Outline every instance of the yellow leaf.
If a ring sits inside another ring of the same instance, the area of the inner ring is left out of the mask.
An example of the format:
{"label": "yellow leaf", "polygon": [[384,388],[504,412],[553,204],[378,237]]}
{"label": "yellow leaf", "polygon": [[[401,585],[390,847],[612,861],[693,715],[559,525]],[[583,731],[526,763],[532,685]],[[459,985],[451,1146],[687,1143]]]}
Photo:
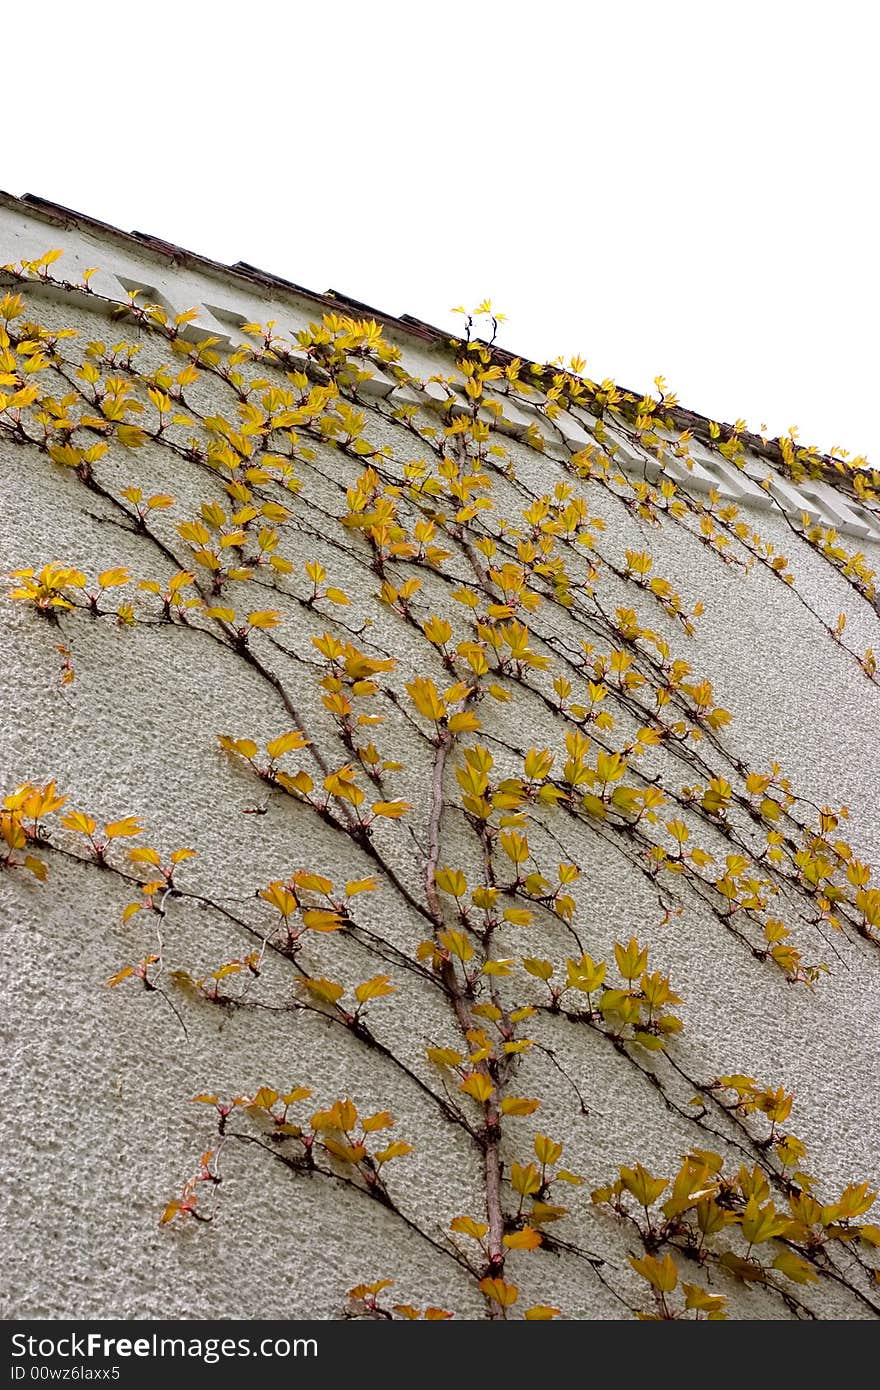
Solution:
{"label": "yellow leaf", "polygon": [[682,1287],[685,1297],[685,1308],[703,1311],[710,1315],[710,1320],[717,1320],[724,1319],[726,1315],[722,1311],[728,1300],[723,1296],[717,1295],[710,1295],[704,1288],[683,1282]]}
{"label": "yellow leaf", "polygon": [[251,761],[259,752],[257,744],[251,739],[233,739],[226,735],[217,735],[218,741],[225,751],[235,753]]}
{"label": "yellow leaf", "polygon": [[472,944],[464,934],[451,929],[439,932],[439,939],[442,945],[452,954],[465,963],[474,957],[474,952]]}
{"label": "yellow leaf", "polygon": [[671,1256],[667,1253],[662,1260],[651,1255],[647,1255],[640,1259],[633,1256],[628,1256],[631,1266],[656,1289],[663,1294],[674,1290],[678,1282],[678,1272],[675,1264]]}
{"label": "yellow leaf", "polygon": [[514,1161],[511,1167],[511,1185],[515,1191],[525,1196],[538,1193],[542,1187],[541,1176],[535,1164],[530,1162],[524,1166]]}
{"label": "yellow leaf", "polygon": [[161,857],[156,849],[147,846],[129,849],[127,857],[131,863],[146,863],[155,866],[161,865]]}
{"label": "yellow leaf", "polygon": [[567,963],[568,970],[567,981],[568,986],[590,994],[601,986],[605,978],[607,966],[605,962],[594,962],[588,954],[584,954],[579,962],[569,959]]}
{"label": "yellow leaf", "polygon": [[500,1108],[502,1114],[514,1116],[526,1116],[533,1113],[540,1105],[540,1100],[529,1098],[508,1097],[502,1100]]}
{"label": "yellow leaf", "polygon": [[646,969],[648,957],[648,948],[642,948],[633,935],[627,947],[623,947],[619,942],[614,944],[615,956],[621,975],[627,980],[632,980],[640,976]]}
{"label": "yellow leaf", "polygon": [[790,1250],[783,1250],[773,1261],[773,1268],[777,1269],[793,1282],[804,1284],[817,1281],[818,1273],[814,1267]]}
{"label": "yellow leaf", "polygon": [[546,1135],[539,1133],[535,1136],[534,1147],[536,1156],[541,1164],[545,1166],[557,1163],[563,1152],[563,1144],[552,1140]]}
{"label": "yellow leaf", "polygon": [[371,999],[386,996],[394,992],[397,987],[390,980],[390,975],[377,975],[355,987],[355,996],[360,1003],[364,1003]]}
{"label": "yellow leaf", "polygon": [[362,1128],[365,1133],[376,1132],[394,1125],[394,1117],[390,1111],[382,1111],[366,1117],[362,1121]]}
{"label": "yellow leaf", "polygon": [[728,1249],[719,1258],[719,1263],[737,1278],[747,1283],[767,1284],[767,1273],[761,1264],[755,1261],[745,1259]]}
{"label": "yellow leaf", "polygon": [[121,837],[132,837],[143,833],[143,829],[136,816],[129,816],[114,822],[106,823],[105,832],[108,840]]}
{"label": "yellow leaf", "polygon": [[407,1142],[398,1140],[389,1145],[384,1149],[375,1153],[375,1158],[378,1164],[381,1165],[397,1157],[404,1156],[413,1151],[413,1146]]}
{"label": "yellow leaf", "polygon": [[260,1109],[269,1110],[275,1105],[279,1098],[279,1093],[271,1087],[261,1086],[251,1102],[252,1105]]}
{"label": "yellow leaf", "polygon": [[764,1206],[760,1206],[756,1197],[752,1195],[747,1204],[741,1220],[741,1225],[743,1236],[749,1245],[762,1243],[786,1232],[789,1225],[789,1219],[777,1211],[772,1201],[768,1201]]}
{"label": "yellow leaf", "polygon": [[501,846],[510,859],[516,864],[522,864],[528,859],[530,851],[527,838],[516,830],[501,833],[500,838]]}
{"label": "yellow leaf", "polygon": [[345,993],[345,986],[322,977],[320,978],[303,978],[301,984],[310,993],[327,1002],[335,1004]]}
{"label": "yellow leaf", "polygon": [[530,1250],[538,1248],[543,1242],[543,1238],[534,1228],[527,1226],[520,1230],[504,1236],[503,1241],[504,1246],[510,1249],[523,1250]]}
{"label": "yellow leaf", "polygon": [[127,584],[130,580],[131,576],[128,570],[120,567],[106,570],[98,575],[98,584],[101,589],[120,586]]}
{"label": "yellow leaf", "polygon": [[516,1303],[518,1296],[518,1290],[517,1286],[507,1283],[503,1278],[482,1278],[479,1284],[480,1290],[489,1298],[503,1307],[509,1307]]}
{"label": "yellow leaf", "polygon": [[332,892],[334,886],[333,881],[324,876],[315,874],[305,870],[299,870],[292,875],[291,881],[298,887],[308,891],[327,895]]}
{"label": "yellow leaf", "polygon": [[296,911],[297,901],[294,895],[279,881],[274,881],[261,891],[259,897],[278,910],[285,919]]}
{"label": "yellow leaf", "polygon": [[528,973],[536,977],[545,981],[549,981],[554,973],[554,968],[550,961],[536,958],[523,958],[522,962],[523,966]]}
{"label": "yellow leaf", "polygon": [[345,895],[350,898],[364,892],[374,891],[379,887],[376,878],[369,877],[363,879],[350,881],[345,884]]}
{"label": "yellow leaf", "polygon": [[249,613],[247,621],[250,627],[263,630],[273,628],[280,624],[282,616],[279,610],[261,610]]}
{"label": "yellow leaf", "polygon": [[300,771],[294,776],[281,772],[275,772],[275,779],[289,794],[307,797],[314,787],[314,783],[311,777],[304,771]]}
{"label": "yellow leaf", "polygon": [[[393,1285],[394,1281],[389,1279],[382,1279],[371,1285],[361,1284],[347,1291],[349,1297],[357,1300],[361,1300],[369,1296],[374,1297],[384,1289]],[[259,325],[244,325],[241,331],[255,331],[259,335],[262,331]]]}
{"label": "yellow leaf", "polygon": [[314,1093],[310,1087],[298,1086],[288,1093],[283,1094],[281,1098],[285,1106],[289,1106],[301,1100],[306,1099]]}
{"label": "yellow leaf", "polygon": [[435,882],[438,889],[456,898],[461,898],[467,890],[467,880],[465,876],[460,870],[443,867],[437,870],[435,874]]}
{"label": "yellow leaf", "polygon": [[353,1102],[349,1098],[335,1102],[331,1110],[334,1125],[346,1132],[352,1130],[358,1119],[358,1112]]}
{"label": "yellow leaf", "polygon": [[197,856],[198,852],[191,848],[181,847],[172,852],[170,856],[170,862],[175,865]]}
{"label": "yellow leaf", "polygon": [[450,1230],[457,1233],[465,1234],[478,1241],[482,1240],[489,1228],[487,1223],[479,1222],[468,1216],[461,1216],[453,1219],[450,1224]]}
{"label": "yellow leaf", "polygon": [[597,771],[599,779],[603,784],[617,780],[622,777],[626,769],[626,761],[618,754],[601,751],[598,756],[597,763]]}
{"label": "yellow leaf", "polygon": [[463,1060],[463,1055],[453,1049],[432,1047],[425,1050],[429,1060],[436,1065],[446,1067],[457,1067]]}
{"label": "yellow leaf", "polygon": [[506,908],[503,912],[503,919],[512,924],[520,926],[526,926],[530,925],[533,919],[533,915],[532,911],[528,909]]}
{"label": "yellow leaf", "polygon": [[483,1073],[475,1072],[469,1074],[458,1088],[471,1096],[480,1103],[485,1104],[493,1096],[494,1089],[490,1079]]}
{"label": "yellow leaf", "polygon": [[504,976],[511,974],[512,960],[497,960],[487,959],[482,966],[482,973],[489,975]]}
{"label": "yellow leaf", "polygon": [[433,681],[429,679],[420,677],[407,684],[406,688],[412,699],[419,713],[425,718],[434,722],[438,722],[445,717],[446,711],[445,705],[441,700]]}
{"label": "yellow leaf", "polygon": [[119,441],[122,445],[128,448],[138,448],[145,444],[147,437],[144,431],[137,426],[126,424],[119,424],[116,429],[116,434]]}
{"label": "yellow leaf", "polygon": [[428,641],[437,646],[443,646],[449,641],[452,635],[452,626],[447,620],[433,616],[423,624],[423,631]]}
{"label": "yellow leaf", "polygon": [[337,913],[328,910],[316,909],[308,909],[303,912],[302,917],[303,924],[308,928],[320,932],[333,932],[344,929],[346,924]]}
{"label": "yellow leaf", "polygon": [[455,734],[467,731],[477,731],[481,726],[481,722],[477,716],[470,711],[464,711],[452,715],[448,721],[448,727],[450,731]]}
{"label": "yellow leaf", "polygon": [[641,1163],[637,1163],[634,1168],[620,1167],[620,1175],[623,1185],[636,1199],[641,1206],[648,1208],[657,1200],[667,1186],[667,1180],[653,1177]]}
{"label": "yellow leaf", "polygon": [[457,601],[467,607],[474,608],[478,607],[480,601],[478,596],[474,591],[467,589],[460,589],[452,591],[452,597]]}
{"label": "yellow leaf", "polygon": [[592,793],[587,793],[582,798],[581,804],[584,810],[590,815],[598,819],[604,819],[606,816],[606,808],[601,798]]}
{"label": "yellow leaf", "polygon": [[374,802],[371,809],[375,816],[391,819],[398,819],[404,816],[412,807],[411,803],[401,800],[391,802],[381,801]]}
{"label": "yellow leaf", "polygon": [[853,1219],[865,1214],[871,1207],[876,1199],[877,1194],[875,1190],[871,1189],[869,1181],[859,1183],[850,1183],[843,1192],[835,1205],[836,1209],[837,1219]]}
{"label": "yellow leaf", "polygon": [[266,749],[273,762],[288,752],[300,750],[308,746],[308,741],[300,730],[294,730],[276,737],[267,743]]}

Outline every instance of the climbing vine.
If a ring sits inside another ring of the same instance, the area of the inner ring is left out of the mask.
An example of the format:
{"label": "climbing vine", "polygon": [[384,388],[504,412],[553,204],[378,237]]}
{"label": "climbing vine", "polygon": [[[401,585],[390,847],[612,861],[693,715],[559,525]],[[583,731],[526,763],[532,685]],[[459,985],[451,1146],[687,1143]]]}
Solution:
{"label": "climbing vine", "polygon": [[[864,951],[865,968],[880,969],[880,886],[844,836],[847,807],[813,804],[774,760],[752,768],[738,750],[731,715],[698,664],[701,603],[690,604],[657,568],[649,533],[678,527],[705,550],[706,567],[766,568],[812,615],[820,639],[844,648],[867,682],[878,684],[875,653],[847,645],[845,614],[829,624],[799,592],[796,569],[730,500],[690,488],[669,465],[689,467],[695,432],[662,380],[642,399],[584,377],[584,363],[529,364],[495,346],[498,319],[488,302],[467,314],[441,373],[417,377],[379,323],[330,311],[289,340],[272,323],[243,325],[251,345],[227,351],[157,305],[104,303],[88,286],[55,278],[56,253],[3,269],[8,291],[0,301],[0,450],[13,474],[42,462],[73,477],[143,549],[143,572],[134,575],[107,546],[106,569],[86,573],[72,556],[16,556],[8,590],[58,656],[58,680],[75,694],[82,623],[116,624],[133,644],[144,627],[166,628],[176,642],[209,642],[259,682],[278,731],[267,741],[245,726],[210,731],[254,801],[242,814],[288,816],[290,859],[270,881],[253,882],[242,864],[235,897],[199,877],[198,845],[153,844],[135,795],[106,823],[78,804],[76,790],[37,779],[3,789],[1,866],[50,888],[53,859],[70,859],[113,878],[130,947],[106,986],[141,992],[186,1041],[190,1009],[314,1015],[387,1063],[469,1147],[480,1173],[480,1202],[433,1226],[410,1212],[394,1176],[431,1138],[400,1131],[390,1108],[363,1111],[316,1074],[255,1077],[248,1094],[196,1093],[207,1146],[180,1185],[155,1210],[169,1240],[188,1223],[223,1222],[225,1156],[232,1145],[287,1171],[292,1183],[343,1185],[387,1210],[482,1296],[486,1318],[552,1319],[567,1309],[520,1296],[524,1263],[567,1256],[626,1313],[643,1318],[721,1320],[737,1285],[755,1288],[784,1316],[818,1317],[814,1287],[832,1283],[860,1315],[880,1313],[872,1187],[860,1173],[840,1192],[819,1191],[804,1144],[788,1126],[795,1099],[771,1078],[703,1072],[677,1050],[687,1015],[687,980],[670,980],[651,931],[698,910],[745,955],[795,990],[820,990],[842,939]],[[656,1174],[636,1155],[594,1189],[564,1163],[572,1130],[590,1131],[596,1095],[584,1062],[598,1047],[624,1061],[638,1106],[665,1108],[688,1126],[694,1142],[676,1170]],[[741,423],[705,428],[698,443],[736,469],[764,459],[768,497],[773,476],[828,481],[861,507],[880,515],[880,474],[840,454],[827,458],[788,439],[755,441]],[[657,907],[608,953],[598,952],[590,914],[591,868],[601,857]],[[182,902],[238,935],[240,952],[201,974],[174,953],[174,907]],[[794,534],[847,580],[856,601],[877,605],[876,577],[865,558],[807,515],[795,521],[774,502]],[[339,1290],[339,1317],[445,1319],[457,1309],[397,1303],[380,1255],[360,1286]],[[427,990],[446,1019],[434,1037],[400,1046],[385,1012]],[[149,477],[155,450],[167,461],[161,474],[198,479],[205,495],[196,515]],[[624,1253],[616,1263],[566,1232],[579,1208],[578,1229],[619,1227]],[[86,340],[68,321],[72,308],[111,315],[119,340]],[[618,551],[604,521],[609,508],[639,522],[646,548]],[[567,1098],[571,1132],[541,1120],[546,1088]],[[309,825],[320,822],[338,846],[331,862],[312,862]],[[285,1001],[261,988],[269,958],[287,974]]]}

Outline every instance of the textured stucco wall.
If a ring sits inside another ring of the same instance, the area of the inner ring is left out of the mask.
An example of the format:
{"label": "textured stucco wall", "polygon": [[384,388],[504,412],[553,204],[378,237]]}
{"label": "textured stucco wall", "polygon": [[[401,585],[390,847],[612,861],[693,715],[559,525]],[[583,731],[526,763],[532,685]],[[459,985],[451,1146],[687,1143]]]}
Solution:
{"label": "textured stucco wall", "polygon": [[[188,1101],[199,1090],[250,1094],[260,1085],[313,1085],[319,1104],[348,1093],[363,1110],[392,1108],[398,1136],[418,1145],[388,1176],[398,1205],[436,1237],[454,1215],[482,1210],[481,1172],[476,1151],[396,1069],[314,1014],[223,1009],[181,999],[187,1033],[162,1001],[132,985],[108,990],[103,981],[152,947],[145,913],[121,924],[126,889],[111,875],[51,854],[47,884],[16,871],[0,877],[5,976],[3,1069],[5,1217],[4,1316],[337,1317],[348,1286],[388,1274],[398,1299],[481,1317],[483,1301],[457,1268],[376,1203],[328,1183],[302,1180],[247,1148],[226,1149],[218,1220],[159,1229],[157,1217],[212,1139],[209,1111]],[[199,849],[180,879],[260,920],[254,890],[301,867],[341,880],[373,873],[373,862],[290,800],[271,795],[265,815],[244,814],[266,791],[216,747],[218,731],[265,741],[291,724],[267,684],[203,631],[64,619],[78,679],[60,686],[57,633],[0,593],[0,790],[54,778],[73,804],[102,819],[141,815],[150,845]],[[566,852],[581,865],[576,923],[596,959],[636,931],[683,997],[685,1030],[673,1047],[684,1068],[702,1077],[739,1070],[794,1091],[793,1128],[809,1147],[809,1168],[830,1191],[853,1179],[877,1179],[880,1168],[880,952],[850,935],[824,941],[805,929],[797,938],[807,960],[831,967],[813,991],[794,986],[739,945],[693,897],[662,926],[657,890],[597,838],[565,829]],[[636,606],[713,685],[734,718],[723,739],[745,761],[762,769],[777,758],[802,796],[851,808],[846,832],[862,859],[879,866],[880,692],[799,601],[764,568],[724,565],[680,527],[649,528],[595,484],[583,483],[592,515],[604,517],[603,554],[647,549],[687,603],[706,605],[692,641],[645,597]],[[604,1040],[545,1015],[534,1027],[584,1090],[590,1114],[579,1117],[568,1086],[540,1051],[523,1057],[516,1091],[543,1096],[540,1115],[522,1122],[521,1158],[536,1127],[566,1141],[565,1162],[587,1181],[572,1197],[563,1235],[605,1258],[617,1284],[635,1296],[639,1282],[625,1262],[633,1237],[589,1205],[588,1190],[637,1158],[664,1174],[701,1138]],[[429,673],[422,642],[375,599],[376,576],[325,541],[317,507],[339,516],[356,465],[322,445],[295,508],[314,530],[285,529],[283,550],[296,564],[317,557],[354,600],[349,609],[311,614],[281,593],[242,597],[239,606],[281,608],[290,658],[258,633],[252,646],[283,679],[313,739],[331,748],[335,735],[317,690],[311,634],[369,620],[358,645],[398,660],[389,682],[398,692],[419,671],[444,681],[439,661]],[[37,448],[0,443],[0,556],[3,571],[62,559],[88,572],[126,565],[136,578],[167,579],[174,567]],[[67,276],[95,264],[160,290],[177,309],[198,302],[295,329],[317,313],[293,295],[270,299],[195,270],[171,271],[151,258],[3,209],[0,262],[64,245]],[[782,512],[764,507],[749,518],[791,560],[798,591],[829,624],[845,611],[850,646],[880,650],[880,621],[839,574],[791,533]],[[134,483],[177,499],[157,526],[184,557],[174,524],[223,490],[202,472],[152,445],[132,453],[111,449],[100,476],[112,492]],[[527,1300],[559,1305],[573,1318],[621,1317],[623,1310],[582,1259],[544,1253],[513,1255],[508,1266]],[[414,979],[369,1015],[379,1037],[426,1077],[425,1043],[455,1044],[449,1016],[432,989]],[[247,948],[236,926],[184,900],[172,902],[165,927],[169,955],[197,976]],[[562,749],[561,725],[542,702],[515,700],[485,712],[497,766],[514,771],[503,742]],[[425,743],[387,701],[380,748],[405,766],[388,793],[413,801],[412,833],[424,845]],[[386,968],[346,934],[309,942],[309,970],[353,982]],[[426,928],[392,891],[361,898],[368,927],[411,953]],[[129,335],[79,299],[39,292],[39,318],[109,341]],[[572,948],[558,922],[508,930],[502,954],[564,958]],[[546,491],[565,476],[561,463],[505,435],[520,480]],[[407,883],[417,876],[412,840],[390,821],[376,831],[377,844]],[[719,1283],[740,1316],[788,1317],[780,1300]],[[803,1298],[827,1317],[862,1317],[867,1307],[826,1284]],[[265,1004],[284,1004],[293,990],[287,962],[270,956],[258,988]],[[405,459],[420,452],[403,427],[371,413],[367,434]],[[474,849],[450,808],[444,817],[444,861],[474,866]],[[406,341],[406,365],[423,376],[449,367],[435,346]],[[461,624],[447,585],[425,573],[420,601]],[[633,594],[609,577],[602,597],[607,611]],[[530,829],[530,841],[550,863],[561,857],[552,840]],[[499,480],[495,504],[512,516],[521,503]],[[145,332],[140,365],[168,354]],[[213,388],[200,382],[192,401],[207,414]],[[668,754],[656,750],[642,767],[669,772]],[[879,565],[880,547],[870,535],[857,544]]]}

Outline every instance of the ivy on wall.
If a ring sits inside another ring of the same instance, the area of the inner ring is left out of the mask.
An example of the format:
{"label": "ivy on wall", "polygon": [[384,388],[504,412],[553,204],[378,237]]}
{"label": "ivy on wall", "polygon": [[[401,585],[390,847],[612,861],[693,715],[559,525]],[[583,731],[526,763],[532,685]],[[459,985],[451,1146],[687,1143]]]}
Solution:
{"label": "ivy on wall", "polygon": [[[397,1194],[394,1174],[430,1137],[399,1133],[390,1109],[361,1114],[349,1097],[327,1094],[321,1075],[257,1078],[248,1095],[201,1093],[207,1148],[157,1217],[167,1229],[222,1218],[224,1153],[233,1144],[303,1180],[344,1185],[381,1204],[482,1293],[487,1318],[553,1319],[567,1310],[521,1299],[516,1269],[558,1252],[573,1257],[618,1300],[622,1317],[723,1319],[736,1281],[760,1290],[780,1316],[817,1317],[813,1288],[832,1282],[862,1314],[880,1314],[872,1187],[859,1175],[839,1193],[819,1192],[804,1143],[789,1128],[794,1098],[769,1077],[692,1074],[676,1052],[687,981],[671,981],[651,949],[650,924],[599,955],[575,894],[597,852],[649,886],[663,921],[697,901],[740,950],[799,989],[822,989],[825,952],[839,934],[880,948],[880,888],[844,836],[847,808],[814,805],[776,764],[748,767],[727,737],[731,716],[698,666],[699,604],[689,607],[648,549],[614,551],[595,499],[652,528],[679,528],[705,548],[706,564],[768,570],[815,618],[819,639],[843,648],[868,683],[878,684],[875,653],[849,646],[844,615],[829,624],[798,591],[792,564],[717,492],[701,497],[665,472],[670,460],[689,462],[692,439],[663,380],[643,399],[583,377],[584,363],[530,365],[495,348],[498,317],[483,303],[449,344],[449,370],[426,381],[410,373],[377,323],[329,313],[289,341],[270,323],[244,326],[253,346],[224,353],[154,305],[109,305],[123,338],[93,342],[51,320],[46,288],[71,305],[98,302],[88,285],[55,279],[53,253],[3,270],[10,290],[0,301],[0,449],[16,468],[38,451],[112,509],[118,523],[143,541],[144,573],[135,577],[108,548],[106,569],[87,575],[66,557],[38,567],[19,557],[10,596],[32,611],[34,640],[54,643],[62,683],[76,685],[79,625],[165,626],[182,642],[196,629],[261,682],[278,734],[259,742],[248,728],[215,729],[219,749],[252,781],[255,796],[288,804],[298,853],[316,817],[339,844],[332,878],[312,863],[262,884],[243,879],[234,899],[199,883],[197,847],[155,845],[131,805],[104,824],[53,782],[3,789],[1,867],[51,884],[52,859],[65,856],[114,876],[127,899],[121,916],[150,946],[120,963],[108,986],[143,990],[185,1030],[188,1009],[267,1010],[260,977],[270,955],[291,975],[289,1011],[315,1013],[387,1062],[479,1156],[483,1199],[440,1231],[416,1222]],[[588,1084],[546,1041],[548,1019],[561,1017],[624,1060],[694,1134],[678,1170],[655,1174],[635,1157],[593,1191],[565,1163],[566,1133],[543,1131],[540,1094],[523,1093],[522,1058],[541,1054],[569,1095],[572,1126],[589,1115]],[[183,899],[239,933],[242,951],[199,977],[174,958],[167,917]],[[826,459],[789,437],[778,442],[772,467],[795,482],[817,477],[880,513],[880,475],[842,457]],[[442,1001],[448,1024],[417,1057],[387,1045],[379,1020],[416,981]],[[577,1202],[625,1229],[643,1291],[566,1234],[566,1217]],[[859,602],[877,603],[875,573],[833,530],[779,511],[794,535],[842,574]],[[339,1295],[341,1316],[448,1319],[456,1310],[395,1303],[390,1272]],[[145,445],[165,451],[178,471],[204,478],[206,501],[188,515],[171,492],[152,491],[136,461]],[[586,447],[565,450],[562,479],[542,492],[539,472],[516,461],[565,444],[560,420],[573,417],[589,432]],[[334,732],[318,738],[279,671],[293,660],[316,691]],[[322,973],[320,942],[350,938],[375,961],[374,974]],[[418,945],[378,932],[368,907],[375,894],[394,900],[422,927]],[[741,468],[749,453],[743,424],[710,427],[704,445]],[[400,729],[420,745],[418,800],[401,795]],[[529,741],[529,710],[540,708],[557,733],[546,748]],[[622,446],[660,468],[654,483],[622,471]],[[417,867],[404,877],[393,847],[402,843]],[[392,379],[392,392],[370,393],[374,371]],[[294,539],[314,552],[301,564],[287,554]],[[368,618],[378,602],[386,615],[382,632]],[[295,635],[278,602],[298,612]],[[396,624],[401,646],[382,647]]]}

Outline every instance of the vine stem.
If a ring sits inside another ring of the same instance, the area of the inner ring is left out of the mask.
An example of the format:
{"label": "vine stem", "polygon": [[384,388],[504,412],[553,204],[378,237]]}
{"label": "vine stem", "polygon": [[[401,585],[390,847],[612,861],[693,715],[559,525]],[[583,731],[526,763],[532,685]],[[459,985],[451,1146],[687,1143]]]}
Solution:
{"label": "vine stem", "polygon": [[447,730],[440,730],[432,768],[431,801],[428,828],[428,853],[425,866],[425,892],[430,911],[438,928],[442,927],[444,919],[442,903],[436,883],[436,875],[440,854],[440,830],[443,806],[443,787],[445,767],[452,740]]}
{"label": "vine stem", "polygon": [[[485,1180],[487,1217],[489,1228],[487,1235],[489,1256],[493,1269],[503,1270],[504,1256],[503,1236],[504,1230],[501,1190],[500,1132],[497,1125],[498,1115],[493,1105],[488,1113],[496,1122],[486,1143],[485,1154]],[[505,1314],[502,1306],[489,1300],[489,1320],[504,1320]]]}
{"label": "vine stem", "polygon": [[[493,1272],[502,1272],[504,1264],[504,1221],[501,1192],[500,1113],[491,1101],[486,1104],[486,1132],[483,1140],[486,1206],[488,1227],[487,1243],[490,1266]],[[428,852],[425,865],[425,895],[437,932],[442,929],[444,921],[443,907],[436,881],[441,849],[441,825],[444,796],[444,776],[447,759],[453,743],[453,736],[446,730],[440,730],[432,766],[431,797],[428,827]],[[450,995],[462,1034],[466,1037],[475,1024],[468,1003],[463,996],[451,962],[446,961],[442,970],[442,976]],[[489,1320],[505,1320],[504,1308],[492,1299],[487,1299]]]}

